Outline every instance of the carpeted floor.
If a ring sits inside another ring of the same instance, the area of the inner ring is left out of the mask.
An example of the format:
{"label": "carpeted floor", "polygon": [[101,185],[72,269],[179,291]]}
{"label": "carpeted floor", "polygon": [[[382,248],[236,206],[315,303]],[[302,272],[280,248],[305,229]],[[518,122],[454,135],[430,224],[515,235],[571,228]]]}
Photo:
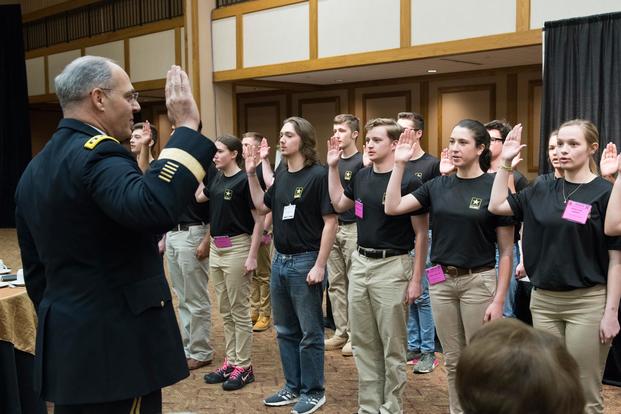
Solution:
{"label": "carpeted floor", "polygon": [[[225,392],[219,385],[206,385],[202,379],[203,375],[215,367],[209,366],[192,372],[189,378],[164,390],[163,398],[164,413],[263,413],[284,414],[290,412],[291,407],[267,408],[261,402],[263,397],[276,391],[282,384],[283,380],[274,329],[264,332],[254,334],[253,355],[253,364],[256,381],[241,390],[233,392]],[[357,374],[353,359],[341,357],[340,352],[326,352],[325,365],[325,378],[327,403],[318,413],[354,413],[357,409]],[[408,368],[408,381],[404,395],[404,413],[441,414],[448,413],[448,402],[446,380],[446,372],[441,364],[433,373],[422,375],[414,375]],[[14,229],[0,229],[0,259],[15,270],[21,266],[15,231]],[[213,328],[211,340],[216,352],[216,367],[222,361],[224,340],[222,321],[215,307],[213,290],[210,285],[210,295],[212,299]],[[604,386],[604,395],[606,407],[605,414],[616,414],[621,412],[621,388]]]}

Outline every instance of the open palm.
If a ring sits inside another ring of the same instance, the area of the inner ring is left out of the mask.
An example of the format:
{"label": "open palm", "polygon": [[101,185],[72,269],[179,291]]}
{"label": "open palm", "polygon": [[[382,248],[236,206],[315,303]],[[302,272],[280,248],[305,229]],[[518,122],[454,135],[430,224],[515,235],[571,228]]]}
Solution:
{"label": "open palm", "polygon": [[333,167],[337,165],[342,152],[339,147],[338,137],[332,136],[327,142],[328,146],[327,159],[326,159],[328,166]]}
{"label": "open palm", "polygon": [[610,141],[606,146],[602,154],[600,162],[600,171],[602,176],[612,176],[618,171],[617,150],[616,145]]}
{"label": "open palm", "polygon": [[521,144],[522,124],[517,124],[511,131],[508,135],[503,145],[501,156],[502,160],[510,161],[512,162],[515,157],[519,155],[522,148],[526,147],[526,144]]}
{"label": "open palm", "polygon": [[262,138],[259,148],[259,155],[261,160],[266,159],[269,155],[270,148],[269,146],[266,138]]}
{"label": "open palm", "polygon": [[248,174],[252,174],[256,172],[256,167],[258,163],[259,153],[259,147],[255,144],[251,144],[243,148],[243,157],[245,161],[245,169]]}
{"label": "open palm", "polygon": [[414,131],[410,129],[406,129],[400,136],[398,143],[395,150],[395,162],[402,162],[404,163],[410,160],[414,153],[414,146],[415,142],[414,135]]}
{"label": "open palm", "polygon": [[440,172],[442,175],[446,175],[451,173],[455,168],[454,164],[452,162],[449,157],[449,155],[448,148],[444,148],[441,153],[440,167]]}

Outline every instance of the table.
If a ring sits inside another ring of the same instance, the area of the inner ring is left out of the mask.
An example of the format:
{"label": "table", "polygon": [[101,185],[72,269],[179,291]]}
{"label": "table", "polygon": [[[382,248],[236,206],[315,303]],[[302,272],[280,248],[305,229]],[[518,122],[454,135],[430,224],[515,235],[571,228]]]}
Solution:
{"label": "table", "polygon": [[15,288],[5,287],[0,290],[0,384],[0,412],[7,413],[37,414],[47,412],[45,403],[36,396],[33,387],[33,366],[36,332],[36,314],[25,288]]}

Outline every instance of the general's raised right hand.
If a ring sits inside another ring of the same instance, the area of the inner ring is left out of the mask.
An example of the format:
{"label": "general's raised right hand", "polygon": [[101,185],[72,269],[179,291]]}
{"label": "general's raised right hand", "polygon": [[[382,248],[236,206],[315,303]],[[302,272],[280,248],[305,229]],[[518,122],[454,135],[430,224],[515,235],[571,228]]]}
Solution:
{"label": "general's raised right hand", "polygon": [[197,130],[200,120],[200,115],[195,101],[192,95],[188,76],[179,66],[173,65],[167,73],[167,77],[165,89],[166,102],[167,112],[171,122],[177,127],[186,127]]}

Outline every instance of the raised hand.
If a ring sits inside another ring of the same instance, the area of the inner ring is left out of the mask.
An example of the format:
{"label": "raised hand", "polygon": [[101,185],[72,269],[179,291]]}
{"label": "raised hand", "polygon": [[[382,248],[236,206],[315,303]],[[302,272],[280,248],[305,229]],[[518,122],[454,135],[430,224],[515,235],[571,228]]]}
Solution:
{"label": "raised hand", "polygon": [[372,163],[372,162],[369,158],[366,146],[365,144],[363,147],[363,166],[366,167],[370,166]]}
{"label": "raised hand", "polygon": [[179,66],[173,65],[167,73],[167,77],[165,89],[166,102],[167,112],[171,123],[177,127],[187,127],[197,131],[200,119],[200,115],[195,101],[192,95],[188,76]]}
{"label": "raised hand", "polygon": [[504,142],[501,154],[501,159],[507,162],[512,162],[515,157],[519,155],[522,148],[526,147],[526,144],[521,144],[522,124],[517,124],[511,131],[508,135]]}
{"label": "raised hand", "polygon": [[247,174],[256,174],[256,168],[259,162],[259,147],[255,144],[250,144],[243,148],[243,157],[245,161],[245,169]]}
{"label": "raised hand", "polygon": [[440,164],[439,168],[442,175],[446,175],[449,174],[455,170],[455,167],[452,162],[449,156],[448,148],[444,148],[441,153],[441,157]]}
{"label": "raised hand", "polygon": [[512,164],[511,165],[513,169],[515,169],[523,159],[521,158],[521,154],[519,154],[512,160]]}
{"label": "raised hand", "polygon": [[266,138],[262,138],[259,148],[259,155],[261,160],[264,160],[268,158],[270,149],[268,142]]}
{"label": "raised hand", "polygon": [[342,151],[339,147],[338,137],[332,136],[327,142],[328,149],[327,154],[327,158],[326,160],[329,167],[336,167],[340,158]]}
{"label": "raised hand", "polygon": [[601,157],[600,164],[600,171],[602,176],[612,176],[617,172],[619,165],[617,159],[618,155],[616,146],[613,142],[609,142],[604,149]]}
{"label": "raised hand", "polygon": [[416,142],[414,135],[414,131],[410,129],[405,129],[401,134],[399,139],[398,144],[395,149],[394,157],[395,163],[405,163],[410,160],[414,153]]}
{"label": "raised hand", "polygon": [[148,147],[150,146],[152,137],[152,133],[149,121],[147,120],[146,120],[143,125],[142,131],[141,138],[139,141],[139,144]]}

